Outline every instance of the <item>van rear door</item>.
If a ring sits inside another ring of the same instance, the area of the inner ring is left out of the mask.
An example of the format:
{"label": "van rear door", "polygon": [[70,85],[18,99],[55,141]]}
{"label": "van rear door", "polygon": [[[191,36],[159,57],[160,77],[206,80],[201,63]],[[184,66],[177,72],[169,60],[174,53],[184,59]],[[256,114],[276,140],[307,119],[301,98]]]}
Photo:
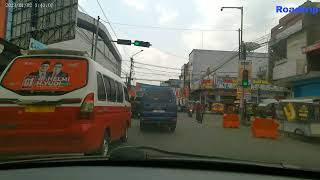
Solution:
{"label": "van rear door", "polygon": [[171,89],[165,88],[155,88],[153,89],[149,89],[145,91],[143,98],[143,116],[151,116],[158,115],[162,117],[176,117],[177,113],[176,99],[175,98],[174,94]]}
{"label": "van rear door", "polygon": [[84,97],[82,93],[72,93],[86,86],[88,77],[88,60],[76,57],[34,56],[28,56],[24,57],[19,57],[13,61],[8,69],[3,73],[0,83],[0,126],[3,125],[17,129],[54,129],[67,127],[72,121],[78,118],[81,104]]}

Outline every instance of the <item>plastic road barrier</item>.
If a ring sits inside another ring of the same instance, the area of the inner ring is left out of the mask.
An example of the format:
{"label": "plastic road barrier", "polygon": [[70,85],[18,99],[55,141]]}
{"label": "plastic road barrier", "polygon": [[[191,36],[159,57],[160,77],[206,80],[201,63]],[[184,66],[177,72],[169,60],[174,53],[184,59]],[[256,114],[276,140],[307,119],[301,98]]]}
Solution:
{"label": "plastic road barrier", "polygon": [[253,122],[251,128],[252,134],[254,137],[261,138],[268,138],[277,139],[279,136],[278,129],[279,125],[274,119],[268,118],[262,118],[256,117]]}
{"label": "plastic road barrier", "polygon": [[239,115],[237,114],[224,114],[223,117],[223,128],[239,128],[240,126],[240,122]]}

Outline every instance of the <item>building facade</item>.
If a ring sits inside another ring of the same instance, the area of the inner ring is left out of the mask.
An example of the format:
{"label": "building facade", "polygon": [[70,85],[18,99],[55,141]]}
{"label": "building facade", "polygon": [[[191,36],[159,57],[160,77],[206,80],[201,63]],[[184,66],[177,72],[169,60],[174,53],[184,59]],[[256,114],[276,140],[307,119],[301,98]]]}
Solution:
{"label": "building facade", "polygon": [[[94,18],[84,13],[77,11],[77,24],[75,34],[75,38],[70,40],[60,42],[48,45],[49,47],[56,48],[60,48],[64,49],[86,51],[90,56],[93,50],[92,47],[93,39],[93,35],[96,31],[95,20]],[[99,39],[97,43],[96,57],[96,61],[103,66],[116,74],[120,76],[121,72],[121,65],[122,59],[120,53],[117,48],[115,44],[112,42],[112,38],[104,24],[103,25],[100,21],[99,26],[99,31],[98,35]]]}
{"label": "building facade", "polygon": [[[209,103],[216,102],[231,103],[240,98],[239,93],[240,81],[238,80],[240,68],[238,56],[238,52],[233,51],[203,50],[195,49],[189,55],[188,69],[190,80],[189,84],[184,86],[190,87],[190,95],[189,99],[201,101],[203,103]],[[250,86],[248,94],[251,96],[246,98],[251,102],[259,102],[260,99],[271,98],[278,96],[282,97],[286,95],[285,90],[282,88],[273,86],[265,81],[267,75],[268,57],[268,53],[259,53],[249,52],[247,56],[246,65],[246,69],[249,70]]]}
{"label": "building facade", "polygon": [[[293,97],[320,96],[320,61],[319,63],[320,55],[320,13],[313,15],[309,13],[296,13],[292,14],[290,13],[280,19],[278,25],[271,29],[271,38],[269,46],[270,66],[269,78],[272,79],[274,84],[291,88]],[[300,6],[307,7],[311,6],[320,8],[320,2],[312,2],[308,1]]]}

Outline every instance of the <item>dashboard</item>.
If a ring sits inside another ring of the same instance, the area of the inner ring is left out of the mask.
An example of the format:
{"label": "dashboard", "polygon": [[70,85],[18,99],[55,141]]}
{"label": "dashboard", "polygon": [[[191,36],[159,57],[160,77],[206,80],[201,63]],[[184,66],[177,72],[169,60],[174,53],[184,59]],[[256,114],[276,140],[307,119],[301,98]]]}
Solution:
{"label": "dashboard", "polygon": [[206,179],[210,180],[217,179],[229,179],[244,180],[253,179],[257,180],[262,179],[270,180],[271,179],[302,179],[300,178],[296,178],[276,176],[255,174],[249,174],[232,172],[201,170],[180,169],[149,167],[130,167],[104,166],[72,166],[68,167],[44,167],[36,168],[16,169],[0,170],[0,179],[7,180],[61,180],[65,179],[68,180],[74,179],[81,180],[113,180],[159,180],[180,179],[187,180]]}

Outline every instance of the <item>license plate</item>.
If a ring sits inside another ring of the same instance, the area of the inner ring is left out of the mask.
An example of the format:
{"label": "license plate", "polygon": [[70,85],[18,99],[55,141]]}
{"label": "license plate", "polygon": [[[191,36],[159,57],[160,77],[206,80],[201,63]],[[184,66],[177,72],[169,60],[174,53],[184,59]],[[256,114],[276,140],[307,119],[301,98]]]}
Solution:
{"label": "license plate", "polygon": [[166,111],[162,110],[153,110],[153,112],[155,112],[162,113]]}
{"label": "license plate", "polygon": [[25,112],[55,112],[55,106],[49,105],[33,106],[35,105],[29,105],[25,107]]}

